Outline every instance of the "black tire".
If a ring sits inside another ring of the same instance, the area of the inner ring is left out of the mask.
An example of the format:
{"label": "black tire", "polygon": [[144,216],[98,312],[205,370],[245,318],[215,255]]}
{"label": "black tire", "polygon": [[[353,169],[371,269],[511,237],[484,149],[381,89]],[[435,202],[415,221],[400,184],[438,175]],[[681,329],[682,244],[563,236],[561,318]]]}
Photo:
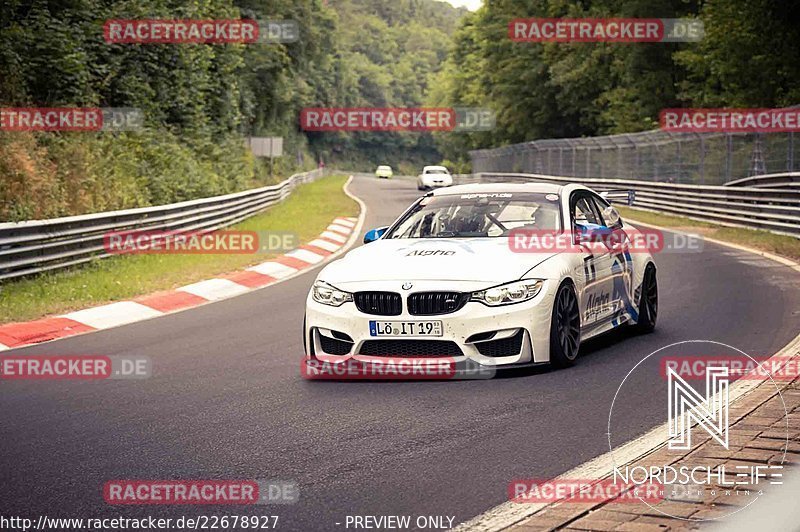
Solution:
{"label": "black tire", "polygon": [[554,301],[551,319],[550,336],[550,365],[561,368],[573,365],[577,358],[580,345],[580,312],[577,298],[574,287],[571,283],[565,282],[559,288]]}
{"label": "black tire", "polygon": [[646,268],[641,287],[638,304],[638,319],[634,328],[636,332],[642,334],[651,333],[655,328],[657,319],[658,307],[658,287],[655,267],[650,263]]}

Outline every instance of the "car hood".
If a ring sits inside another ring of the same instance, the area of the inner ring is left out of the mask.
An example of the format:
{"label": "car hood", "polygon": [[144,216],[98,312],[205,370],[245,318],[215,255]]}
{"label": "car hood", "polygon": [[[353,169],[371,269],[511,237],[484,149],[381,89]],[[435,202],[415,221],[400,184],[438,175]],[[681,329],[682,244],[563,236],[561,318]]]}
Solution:
{"label": "car hood", "polygon": [[320,272],[319,279],[338,286],[351,282],[395,280],[409,281],[420,280],[475,281],[491,283],[500,283],[519,279],[529,270],[554,255],[556,253],[519,253],[510,251],[507,238],[478,238],[462,239],[427,238],[423,239],[381,239],[352,250],[341,259],[330,264]]}

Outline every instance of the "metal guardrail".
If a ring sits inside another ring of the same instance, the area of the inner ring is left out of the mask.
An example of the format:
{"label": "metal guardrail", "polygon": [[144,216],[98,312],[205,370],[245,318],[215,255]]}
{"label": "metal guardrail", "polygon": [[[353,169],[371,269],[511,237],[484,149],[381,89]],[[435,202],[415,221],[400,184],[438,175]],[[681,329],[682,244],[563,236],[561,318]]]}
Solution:
{"label": "metal guardrail", "polygon": [[794,172],[790,173],[784,173],[760,175],[748,177],[725,183],[725,186],[769,188],[784,188],[800,190],[800,172]]}
{"label": "metal guardrail", "polygon": [[0,280],[4,280],[68,267],[111,255],[103,248],[104,236],[109,232],[134,230],[163,231],[181,230],[186,231],[213,230],[237,223],[285,199],[298,184],[310,182],[324,175],[324,168],[304,173],[295,174],[278,184],[225,195],[157,206],[35,221],[0,223]]}
{"label": "metal guardrail", "polygon": [[710,132],[706,133],[682,133],[653,130],[643,132],[593,137],[558,139],[543,139],[493,148],[470,151],[473,173],[514,172],[569,176],[580,178],[619,178],[635,180],[707,185],[717,185],[748,176],[779,172],[800,172],[800,154],[795,136],[793,132],[747,133]]}
{"label": "metal guardrail", "polygon": [[800,237],[800,189],[726,186],[711,186],[649,182],[634,180],[563,177],[535,174],[509,173],[479,173],[457,179],[459,183],[478,182],[529,182],[533,181],[563,184],[579,183],[599,191],[619,189],[635,190],[634,207],[723,225],[753,228],[796,237]]}

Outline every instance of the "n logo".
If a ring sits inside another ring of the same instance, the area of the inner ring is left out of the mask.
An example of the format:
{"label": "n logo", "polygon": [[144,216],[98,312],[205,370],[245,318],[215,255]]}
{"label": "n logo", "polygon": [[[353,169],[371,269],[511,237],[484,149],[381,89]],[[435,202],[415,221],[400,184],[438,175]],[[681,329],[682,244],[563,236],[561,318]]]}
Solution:
{"label": "n logo", "polygon": [[673,368],[667,366],[669,435],[668,448],[672,450],[687,450],[691,448],[691,426],[695,421],[726,449],[729,449],[728,438],[729,433],[728,420],[728,367],[706,367],[706,379],[705,398],[692,388],[687,383]]}

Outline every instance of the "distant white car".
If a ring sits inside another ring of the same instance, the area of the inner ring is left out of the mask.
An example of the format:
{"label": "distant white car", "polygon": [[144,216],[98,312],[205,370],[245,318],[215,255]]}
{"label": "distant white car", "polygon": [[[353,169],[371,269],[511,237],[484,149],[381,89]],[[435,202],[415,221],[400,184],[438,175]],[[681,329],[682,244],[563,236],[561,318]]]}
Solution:
{"label": "distant white car", "polygon": [[425,166],[422,172],[417,179],[417,186],[418,190],[427,190],[437,188],[450,186],[454,183],[451,175],[447,168],[443,166]]}
{"label": "distant white car", "polygon": [[381,165],[377,167],[375,173],[376,177],[383,178],[390,178],[394,175],[391,167],[387,165]]}

